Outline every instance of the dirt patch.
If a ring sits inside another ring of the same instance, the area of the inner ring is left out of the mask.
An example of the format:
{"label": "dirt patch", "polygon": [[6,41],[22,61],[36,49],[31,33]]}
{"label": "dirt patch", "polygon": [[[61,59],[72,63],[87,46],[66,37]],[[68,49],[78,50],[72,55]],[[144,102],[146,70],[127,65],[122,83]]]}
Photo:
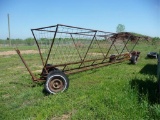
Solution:
{"label": "dirt patch", "polygon": [[43,71],[41,70],[37,70],[33,71],[35,73],[39,73]]}
{"label": "dirt patch", "polygon": [[88,53],[88,55],[96,56],[99,55],[103,55],[103,53]]}
{"label": "dirt patch", "polygon": [[71,117],[74,113],[75,115],[76,110],[73,110],[73,111],[67,114],[64,114],[60,117],[54,117],[50,119],[52,120],[67,120],[71,119]]}
{"label": "dirt patch", "polygon": [[50,120],[68,120],[70,118],[70,114],[66,115],[68,114],[65,114],[60,117],[54,117]]}
{"label": "dirt patch", "polygon": [[[19,52],[21,52],[21,54],[35,54],[40,53],[36,50],[23,50]],[[16,51],[7,51],[3,52],[0,52],[0,55],[5,56],[9,55],[13,55],[17,54]]]}

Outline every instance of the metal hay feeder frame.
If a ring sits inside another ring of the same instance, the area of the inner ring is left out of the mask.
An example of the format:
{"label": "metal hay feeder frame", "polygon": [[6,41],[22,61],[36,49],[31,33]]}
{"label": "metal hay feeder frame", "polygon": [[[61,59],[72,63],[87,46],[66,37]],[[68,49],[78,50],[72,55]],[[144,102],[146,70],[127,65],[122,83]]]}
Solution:
{"label": "metal hay feeder frame", "polygon": [[[128,33],[119,34],[108,32],[102,31],[83,28],[66,25],[58,24],[57,25],[39,28],[31,29],[33,35],[37,46],[42,63],[43,67],[41,74],[40,73],[40,78],[36,78],[29,68],[18,49],[16,49],[17,54],[18,54],[32,77],[33,82],[46,81],[45,87],[48,92],[54,94],[65,91],[69,86],[69,82],[67,74],[73,74],[75,73],[93,69],[108,65],[122,62],[126,60],[132,60],[132,56],[136,60],[135,56],[140,56],[133,51],[138,42],[142,38],[137,36],[127,35]],[[132,47],[129,46],[132,44]]]}

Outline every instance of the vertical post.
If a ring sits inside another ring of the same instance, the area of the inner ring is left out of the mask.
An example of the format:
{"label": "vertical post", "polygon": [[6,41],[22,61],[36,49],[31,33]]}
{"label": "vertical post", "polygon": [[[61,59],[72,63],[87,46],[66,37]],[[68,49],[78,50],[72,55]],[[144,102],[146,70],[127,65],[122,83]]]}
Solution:
{"label": "vertical post", "polygon": [[31,29],[32,33],[33,36],[37,45],[38,49],[42,62],[43,66],[45,65],[44,62],[40,48],[39,44],[38,44],[37,40],[33,31],[33,29]]}
{"label": "vertical post", "polygon": [[73,34],[70,34],[73,41],[75,47],[79,56],[79,57],[81,60],[82,62],[82,58],[77,47],[74,39],[72,35]]}
{"label": "vertical post", "polygon": [[[129,53],[129,50],[126,44],[126,48]],[[124,39],[123,37],[123,42],[125,46],[125,44]]]}
{"label": "vertical post", "polygon": [[84,61],[86,57],[91,46],[96,36],[97,32],[98,31],[92,31],[95,32],[95,33],[90,43],[90,45],[89,45],[87,50],[81,63],[79,67],[80,68]]}
{"label": "vertical post", "polygon": [[58,30],[58,26],[59,26],[57,23],[56,28],[53,39],[52,40],[51,44],[47,58],[44,66],[45,67],[47,63],[52,49],[56,36]]}
{"label": "vertical post", "polygon": [[103,54],[104,58],[105,56],[100,46],[96,37],[95,38],[95,39],[101,52]]}
{"label": "vertical post", "polygon": [[117,38],[117,35],[116,35],[113,41],[112,42],[112,43],[109,48],[102,62],[103,63],[107,57],[111,49],[115,42]]}
{"label": "vertical post", "polygon": [[141,37],[138,37],[138,39],[130,52],[131,53],[137,44]]}
{"label": "vertical post", "polygon": [[32,77],[32,80],[34,81],[38,80],[37,79],[31,71],[23,58],[19,50],[17,49],[15,49],[15,50],[21,59],[27,69],[29,73]]}
{"label": "vertical post", "polygon": [[157,70],[157,74],[158,86],[159,98],[159,103],[160,101],[160,51],[159,49],[158,60]]}
{"label": "vertical post", "polygon": [[9,42],[9,46],[11,46],[10,33],[10,23],[9,14],[7,15],[8,17],[8,34],[9,34],[8,38]]}
{"label": "vertical post", "polygon": [[127,41],[124,46],[120,54],[121,55],[126,47],[127,47],[127,45],[131,37],[132,36],[129,36]]}

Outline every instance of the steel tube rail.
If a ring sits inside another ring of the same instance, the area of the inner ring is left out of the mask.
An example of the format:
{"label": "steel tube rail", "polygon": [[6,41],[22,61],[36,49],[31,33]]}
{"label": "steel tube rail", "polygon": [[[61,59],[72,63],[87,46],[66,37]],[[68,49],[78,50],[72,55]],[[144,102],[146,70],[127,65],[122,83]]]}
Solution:
{"label": "steel tube rail", "polygon": [[21,59],[27,69],[29,73],[32,78],[33,81],[37,81],[37,79],[31,71],[23,58],[19,50],[17,49],[15,49],[15,50]]}
{"label": "steel tube rail", "polygon": [[129,37],[122,50],[120,54],[122,54],[122,53],[124,50],[130,39],[130,35]]}
{"label": "steel tube rail", "polygon": [[101,62],[105,62],[104,61],[108,55],[110,50],[111,50],[111,49],[113,45],[116,40],[116,36],[112,42],[112,44],[111,44],[109,49],[108,50],[106,55],[103,61]]}
{"label": "steel tube rail", "polygon": [[130,52],[132,52],[135,47],[140,39],[140,37],[138,37],[138,39]]}
{"label": "steel tube rail", "polygon": [[79,67],[83,64],[84,61],[89,50],[93,41],[95,38],[97,31],[95,31],[95,33],[93,37],[87,50],[83,60],[82,61],[82,62]]}
{"label": "steel tube rail", "polygon": [[49,51],[46,61],[44,67],[45,67],[48,61],[51,51],[51,50],[53,46],[54,42],[58,29],[58,25],[57,25],[55,34],[54,35],[51,45]]}
{"label": "steel tube rail", "polygon": [[[71,32],[60,32],[60,31],[52,31],[52,30],[42,30],[42,29],[36,31],[56,32],[56,33],[75,34],[77,35],[93,36],[93,35],[89,35],[89,34],[83,34],[83,33],[95,33],[95,31],[92,31],[92,32],[77,32],[76,33],[74,32],[74,33]],[[100,37],[102,37],[102,35],[95,35]],[[114,33],[111,33],[113,35]],[[104,36],[107,36],[107,35],[104,35]],[[109,33],[108,35],[110,35]],[[106,33],[107,34],[107,33]]]}
{"label": "steel tube rail", "polygon": [[98,68],[109,65],[118,63],[122,62],[126,60],[127,60],[129,59],[124,59],[122,60],[121,60],[111,63],[108,62],[99,64],[96,66],[92,66],[81,68],[77,70],[73,71],[65,71],[65,74],[75,74],[76,73],[85,71],[93,69]]}
{"label": "steel tube rail", "polygon": [[90,29],[79,27],[72,26],[60,24],[58,24],[56,25],[50,26],[37,28],[35,29],[30,29],[33,30],[38,30],[42,29],[55,27],[58,26],[62,26],[66,27],[79,29],[88,30],[93,32],[97,31],[97,32],[110,33],[112,32],[107,32],[99,30]]}
{"label": "steel tube rail", "polygon": [[40,47],[34,34],[33,30],[31,30],[33,36],[37,45],[40,56],[42,63],[43,67],[45,65],[44,62],[40,48]]}
{"label": "steel tube rail", "polygon": [[[50,68],[54,67],[63,66],[69,65],[82,63],[82,61],[79,61],[77,62],[71,62],[63,64],[59,64],[51,66],[47,66],[46,68]],[[84,63],[87,62],[97,61],[100,60],[104,60],[104,58],[98,58],[100,59],[95,59],[87,60],[83,61]],[[127,54],[129,53],[126,53],[122,54],[116,55],[116,57],[122,56]],[[105,59],[109,59],[109,57],[105,57]],[[101,62],[100,61],[100,63],[101,63]]]}

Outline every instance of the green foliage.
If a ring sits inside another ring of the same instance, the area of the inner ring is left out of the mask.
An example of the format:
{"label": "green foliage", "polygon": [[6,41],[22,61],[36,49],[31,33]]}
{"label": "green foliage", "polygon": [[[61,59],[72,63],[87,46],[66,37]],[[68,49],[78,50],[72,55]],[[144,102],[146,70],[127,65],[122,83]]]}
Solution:
{"label": "green foliage", "polygon": [[122,24],[118,24],[117,29],[116,27],[116,32],[119,33],[120,32],[124,32],[125,30],[125,26]]}
{"label": "green foliage", "polygon": [[156,37],[152,38],[152,45],[157,45],[155,44],[160,43],[160,38],[159,37]]}
{"label": "green foliage", "polygon": [[[15,45],[19,46],[23,45],[27,45],[31,46],[34,45],[35,41],[33,38],[28,38],[24,40],[22,39],[16,38],[18,39],[11,39],[11,43],[13,47]],[[4,46],[8,46],[9,45],[9,41],[7,40],[0,39],[0,44]]]}
{"label": "green foliage", "polygon": [[137,36],[142,37],[147,36],[139,33],[130,32],[134,35]]}
{"label": "green foliage", "polygon": [[26,40],[25,38],[25,43],[30,46],[34,45],[35,42],[33,38],[27,38]]}

